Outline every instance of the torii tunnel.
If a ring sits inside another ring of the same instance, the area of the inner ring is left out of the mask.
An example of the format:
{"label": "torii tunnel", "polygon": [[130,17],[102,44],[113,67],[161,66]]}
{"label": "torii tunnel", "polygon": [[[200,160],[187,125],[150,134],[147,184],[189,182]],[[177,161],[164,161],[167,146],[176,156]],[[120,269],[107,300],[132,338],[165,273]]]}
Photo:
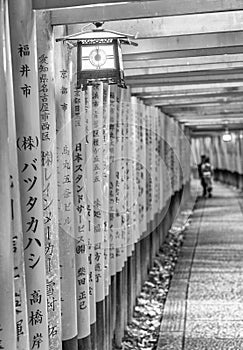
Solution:
{"label": "torii tunnel", "polygon": [[[126,0],[0,0],[0,132],[0,350],[113,350],[117,349],[176,350],[243,350],[243,294],[242,289],[243,231],[243,0]],[[77,46],[68,40],[55,40],[71,37],[84,32],[98,22],[103,23],[104,29],[134,37],[136,45],[121,45],[126,88],[102,79],[92,80],[85,89],[77,87]],[[205,176],[205,163],[209,167]],[[201,163],[202,154],[206,160]]]}

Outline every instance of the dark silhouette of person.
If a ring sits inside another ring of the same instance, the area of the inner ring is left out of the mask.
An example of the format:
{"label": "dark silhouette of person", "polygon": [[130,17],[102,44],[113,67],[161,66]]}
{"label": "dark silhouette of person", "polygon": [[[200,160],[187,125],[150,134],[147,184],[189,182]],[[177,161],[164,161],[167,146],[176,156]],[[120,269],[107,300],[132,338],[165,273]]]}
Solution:
{"label": "dark silhouette of person", "polygon": [[200,179],[203,190],[203,194],[201,194],[205,197],[207,193],[206,185],[205,180],[203,176],[202,169],[203,164],[205,163],[206,157],[205,155],[201,155],[201,161],[198,165],[198,171],[199,179]]}
{"label": "dark silhouette of person", "polygon": [[206,157],[204,160],[203,164],[201,165],[201,169],[202,177],[205,188],[205,197],[208,193],[208,197],[212,197],[212,175],[213,171],[212,170],[212,166],[211,166],[209,157]]}

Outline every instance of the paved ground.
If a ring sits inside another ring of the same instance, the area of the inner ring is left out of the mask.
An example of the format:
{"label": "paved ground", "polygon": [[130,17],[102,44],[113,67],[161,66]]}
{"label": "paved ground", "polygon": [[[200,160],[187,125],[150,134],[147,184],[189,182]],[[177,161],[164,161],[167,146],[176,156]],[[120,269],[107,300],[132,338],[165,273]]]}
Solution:
{"label": "paved ground", "polygon": [[219,184],[214,184],[214,198],[199,200],[193,215],[191,225],[187,231],[186,236],[172,281],[166,302],[157,350],[243,350],[243,211],[243,198],[239,193]]}

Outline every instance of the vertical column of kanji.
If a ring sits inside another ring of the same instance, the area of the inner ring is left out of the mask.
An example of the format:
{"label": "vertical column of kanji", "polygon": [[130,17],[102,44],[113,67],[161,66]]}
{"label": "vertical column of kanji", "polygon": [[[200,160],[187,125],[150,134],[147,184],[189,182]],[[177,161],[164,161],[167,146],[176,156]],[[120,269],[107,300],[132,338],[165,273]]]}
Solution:
{"label": "vertical column of kanji", "polygon": [[227,143],[222,140],[222,136],[220,139],[221,148],[223,164],[223,169],[228,170],[228,158],[227,147]]}
{"label": "vertical column of kanji", "polygon": [[109,262],[110,258],[109,253],[109,168],[110,150],[109,152],[110,144],[110,130],[109,132],[110,124],[110,86],[104,83],[103,90],[103,204],[104,226],[104,258],[105,280],[105,296],[108,296],[109,292],[110,279]]}
{"label": "vertical column of kanji", "polygon": [[[179,166],[180,170],[180,188],[182,188],[183,184],[183,178],[184,166],[183,162],[184,144],[185,140],[186,142],[184,131],[184,124],[179,123],[180,147],[180,162]],[[191,153],[191,161],[193,165],[195,162],[192,152]]]}
{"label": "vertical column of kanji", "polygon": [[93,198],[94,220],[94,246],[95,254],[94,258],[95,266],[96,302],[97,318],[97,347],[102,350],[104,346],[104,333],[105,323],[104,319],[105,315],[105,305],[104,301],[105,297],[104,268],[104,223],[103,200],[103,126],[103,84],[101,83],[93,86],[92,93],[92,106],[93,128],[93,173],[94,193]]}
{"label": "vertical column of kanji", "polygon": [[165,137],[166,149],[165,153],[166,161],[166,171],[168,175],[168,186],[166,190],[166,200],[168,200],[171,198],[172,194],[172,183],[171,160],[171,144],[170,140],[171,132],[170,134],[171,126],[171,118],[167,116],[165,118],[166,124]]}
{"label": "vertical column of kanji", "polygon": [[217,138],[217,142],[216,144],[218,149],[219,159],[219,168],[221,169],[225,169],[224,166],[224,162],[222,149],[221,144],[221,136],[218,136]]}
{"label": "vertical column of kanji", "polygon": [[140,239],[143,233],[146,228],[146,203],[144,203],[146,185],[145,184],[145,179],[144,177],[146,168],[144,164],[142,164],[141,157],[142,154],[141,149],[143,149],[143,137],[145,132],[145,128],[140,125],[139,114],[139,100],[135,97],[131,97],[132,106],[132,110],[134,114],[133,118],[134,122],[134,153],[135,157],[134,168],[134,174],[135,180],[134,189],[136,200],[134,209],[134,227],[136,228],[135,233],[135,273],[135,296],[139,294],[141,289],[141,258],[140,249],[141,243]]}
{"label": "vertical column of kanji", "polygon": [[160,151],[159,155],[160,159],[160,210],[162,210],[163,209],[165,204],[164,197],[165,176],[164,169],[165,160],[164,159],[164,147],[165,149],[164,140],[164,115],[160,110],[159,115],[159,129],[160,147]]}
{"label": "vertical column of kanji", "polygon": [[94,227],[95,239],[94,243],[95,255],[95,269],[96,291],[96,302],[104,301],[104,224],[103,201],[103,131],[103,84],[101,83],[94,86],[92,92],[92,105],[93,127],[93,167],[94,197],[93,201],[94,215]]}
{"label": "vertical column of kanji", "polygon": [[127,259],[127,245],[126,247],[127,239],[127,228],[126,205],[126,198],[127,194],[126,189],[126,169],[125,136],[125,132],[126,110],[126,92],[124,89],[120,92],[122,93],[122,97],[120,101],[120,140],[121,144],[120,155],[120,189],[119,208],[121,219],[120,223],[121,227],[121,244],[122,264],[122,268],[123,268]]}
{"label": "vertical column of kanji", "polygon": [[182,181],[183,185],[185,185],[187,181],[186,178],[186,163],[185,165],[186,157],[186,153],[187,141],[188,143],[185,131],[185,127],[183,124],[182,133]]}
{"label": "vertical column of kanji", "polygon": [[133,102],[133,98],[129,95],[129,100],[127,104],[127,128],[126,132],[127,138],[126,142],[127,146],[127,156],[128,194],[127,199],[128,217],[127,238],[128,270],[128,293],[127,291],[128,299],[128,324],[132,318],[136,295],[135,290],[136,290],[135,285],[136,268],[135,259],[135,243],[137,239],[138,233],[138,214],[137,195],[136,172],[136,141],[135,137],[136,133],[135,124],[135,105]]}
{"label": "vertical column of kanji", "polygon": [[110,244],[109,248],[110,254],[110,275],[113,276],[116,274],[116,251],[115,218],[116,211],[115,194],[115,150],[117,146],[116,141],[116,122],[117,114],[116,112],[117,108],[116,104],[117,104],[117,86],[111,86],[110,93],[110,131],[109,129],[110,135],[110,146],[109,175],[110,173],[109,182],[109,230],[110,234],[109,236]]}
{"label": "vertical column of kanji", "polygon": [[108,84],[104,84],[103,89],[103,156],[103,204],[104,226],[104,265],[105,300],[105,331],[104,329],[105,336],[104,343],[104,347],[107,348],[110,341],[110,327],[109,323],[110,319],[110,308],[109,289],[110,283],[109,258],[109,160],[110,134],[109,129],[110,125],[110,87]]}
{"label": "vertical column of kanji", "polygon": [[146,135],[147,130],[146,119],[146,113],[145,106],[142,102],[138,102],[138,128],[139,126],[138,144],[139,146],[137,155],[140,169],[139,173],[140,183],[140,190],[139,188],[140,193],[139,195],[140,199],[140,203],[139,207],[140,215],[141,226],[140,231],[140,239],[143,233],[146,233],[147,229],[147,193],[146,189],[147,173],[148,169],[147,168],[147,158]]}
{"label": "vertical column of kanji", "polygon": [[152,174],[152,147],[151,142],[152,138],[151,125],[151,119],[150,108],[149,106],[145,106],[145,119],[146,139],[146,177],[145,175],[146,181],[146,207],[147,225],[150,223],[152,214],[152,199],[151,201],[152,193],[152,186],[151,188],[152,182],[152,178],[151,180]]}
{"label": "vertical column of kanji", "polygon": [[[241,139],[240,137],[241,135],[239,131],[236,135],[236,172],[237,170],[238,174],[241,174],[241,167],[243,162],[242,161],[240,151],[240,143]],[[215,166],[215,155],[213,159],[214,160],[213,163],[213,168],[217,168]],[[214,142],[214,139],[216,138],[212,138],[212,142]]]}
{"label": "vertical column of kanji", "polygon": [[213,162],[212,164],[214,169],[218,169],[218,154],[216,150],[216,137],[214,137],[216,136],[212,137],[212,146],[213,158]]}
{"label": "vertical column of kanji", "polygon": [[77,315],[76,282],[75,251],[74,217],[73,209],[74,205],[73,200],[73,173],[72,150],[72,136],[71,113],[70,73],[70,52],[65,42],[55,43],[55,68],[56,118],[57,140],[57,161],[58,201],[59,227],[59,236],[61,287],[62,328],[62,341],[71,341],[77,334]]}
{"label": "vertical column of kanji", "polygon": [[[9,146],[13,149],[9,143],[8,136],[8,119],[9,113],[7,105],[7,91],[2,87],[0,94],[0,121],[1,125],[0,130],[0,167],[1,171],[0,182],[0,199],[1,203],[0,218],[1,225],[0,230],[1,243],[0,246],[0,325],[0,349],[9,350],[16,349],[16,321],[14,305],[14,292],[13,255],[11,218],[13,219],[11,211],[11,204],[13,204],[10,195],[10,171],[11,171],[9,162],[11,158],[9,160]],[[5,41],[4,14],[5,14],[4,1],[2,0],[0,2],[0,77],[3,87],[7,81],[6,70],[4,71],[6,67],[6,63],[5,59],[6,55],[6,48],[4,45]]]}
{"label": "vertical column of kanji", "polygon": [[121,194],[122,196],[121,189],[121,140],[122,136],[121,115],[122,117],[121,111],[121,107],[123,96],[124,91],[118,88],[116,98],[116,119],[115,132],[116,136],[115,157],[114,161],[115,171],[115,213],[114,226],[115,230],[116,250],[116,272],[121,272],[123,263],[124,246],[123,248],[121,233],[122,235],[121,222]]}
{"label": "vertical column of kanji", "polygon": [[171,165],[172,183],[172,195],[174,194],[176,189],[175,188],[176,181],[175,164],[175,159],[176,141],[176,134],[175,136],[176,131],[175,124],[175,120],[171,118],[170,121],[171,121],[170,132],[170,138],[171,156]]}
{"label": "vertical column of kanji", "polygon": [[180,190],[182,186],[181,177],[181,169],[182,161],[181,163],[182,147],[182,127],[181,123],[178,122],[177,126],[178,128],[178,187]]}
{"label": "vertical column of kanji", "polygon": [[160,186],[160,182],[159,175],[160,177],[159,158],[159,131],[158,116],[159,112],[157,107],[155,110],[154,121],[154,140],[155,146],[154,144],[155,162],[155,184],[154,188],[155,194],[154,192],[155,202],[155,212],[154,214],[156,219],[159,211],[159,202]]}
{"label": "vertical column of kanji", "polygon": [[[157,158],[157,152],[156,141],[157,143],[156,126],[158,109],[154,107],[151,107],[151,119],[152,127],[151,125],[152,133],[152,209],[152,218],[151,218],[154,222],[157,211],[157,205],[158,201],[157,198],[158,190],[157,192],[158,175],[157,162],[156,164]],[[153,230],[157,227],[153,225]]]}
{"label": "vertical column of kanji", "polygon": [[[159,214],[161,213],[162,207],[162,191],[163,183],[162,164],[162,115],[160,111],[161,110],[158,110],[157,127],[157,147],[158,147],[157,151],[157,155],[158,173],[159,188],[158,195],[158,210]],[[159,216],[159,221],[163,220],[162,219],[161,216]]]}
{"label": "vertical column of kanji", "polygon": [[163,146],[164,144],[163,151],[163,178],[164,176],[163,181],[164,186],[163,187],[164,206],[165,208],[168,198],[168,192],[170,188],[169,186],[169,182],[168,163],[168,153],[167,134],[167,129],[168,117],[163,114],[163,125],[164,127],[162,136],[163,138]]}
{"label": "vertical column of kanji", "polygon": [[133,234],[132,226],[133,212],[133,163],[135,159],[133,150],[134,146],[133,138],[134,138],[133,131],[134,133],[134,126],[132,121],[132,117],[131,102],[130,90],[128,89],[126,94],[125,109],[125,123],[124,127],[125,147],[125,152],[126,174],[126,206],[127,228],[127,242],[126,240],[127,257],[131,257],[132,253],[134,249]]}
{"label": "vertical column of kanji", "polygon": [[5,28],[5,40],[6,60],[6,86],[8,93],[6,94],[7,100],[8,123],[9,141],[9,158],[10,180],[11,207],[12,211],[11,220],[12,218],[12,234],[13,242],[14,264],[14,278],[15,300],[17,348],[21,350],[29,350],[29,340],[28,321],[27,310],[26,289],[26,285],[24,261],[23,233],[22,226],[21,209],[19,187],[19,182],[18,165],[16,143],[16,129],[14,105],[12,70],[9,27],[9,22],[8,5],[5,1],[4,16]]}
{"label": "vertical column of kanji", "polygon": [[77,303],[78,333],[78,339],[86,338],[90,333],[90,321],[89,298],[89,276],[88,253],[88,227],[86,206],[85,185],[85,149],[86,143],[85,134],[86,130],[85,101],[84,92],[76,88],[76,83],[72,81],[72,127],[73,171],[74,195],[74,228],[75,232],[76,264]]}
{"label": "vertical column of kanji", "polygon": [[191,145],[190,132],[189,127],[185,127],[186,144],[185,159],[185,168],[186,178],[186,182],[188,182],[190,178],[190,163]]}
{"label": "vertical column of kanji", "polygon": [[139,234],[139,229],[138,225],[139,221],[138,194],[139,193],[138,189],[138,185],[136,180],[137,174],[137,144],[138,128],[136,118],[136,112],[137,106],[136,97],[132,96],[130,100],[130,108],[129,131],[129,135],[131,156],[132,174],[131,172],[132,184],[132,188],[131,209],[132,221],[131,225],[132,235],[132,243],[135,249],[135,244],[138,240]]}
{"label": "vertical column of kanji", "polygon": [[[240,174],[243,175],[243,160],[242,162],[243,156],[243,131],[240,131],[239,140],[239,146],[240,162]],[[242,182],[241,181],[241,186],[242,186]],[[242,181],[243,179],[240,180]]]}
{"label": "vertical column of kanji", "polygon": [[59,253],[58,220],[57,186],[56,137],[56,123],[54,73],[54,40],[52,28],[50,22],[49,14],[39,14],[37,17],[38,66],[39,74],[39,103],[41,130],[42,169],[43,187],[43,199],[44,221],[45,240],[46,270],[47,298],[48,314],[49,349],[60,349],[61,345],[61,311]]}
{"label": "vertical column of kanji", "polygon": [[117,91],[117,85],[111,85],[110,90],[110,124],[109,128],[110,138],[110,146],[109,153],[110,157],[109,162],[109,256],[110,272],[111,280],[110,295],[111,293],[110,310],[110,336],[111,338],[115,329],[116,307],[116,247],[115,224],[115,212],[116,208],[115,199],[115,158],[116,138],[116,120],[117,112],[116,114],[117,105],[116,107]]}
{"label": "vertical column of kanji", "polygon": [[170,197],[172,197],[174,193],[174,164],[173,141],[172,136],[173,138],[173,131],[172,133],[174,123],[172,118],[170,116],[169,118],[168,131],[168,135],[169,153],[169,168],[170,174],[171,190]]}
{"label": "vertical column of kanji", "polygon": [[93,327],[91,327],[91,331],[93,330],[96,320],[96,304],[95,281],[95,271],[94,248],[94,222],[93,199],[94,194],[93,177],[93,128],[92,105],[92,87],[88,86],[87,90],[85,92],[85,102],[86,136],[85,159],[86,159],[85,166],[85,175],[86,203],[88,238],[88,250],[89,272],[89,285],[90,323]]}
{"label": "vertical column of kanji", "polygon": [[36,37],[36,23],[31,1],[19,0],[21,1],[9,1],[9,12],[13,70],[16,124],[17,134],[17,141],[22,217],[22,224],[24,236],[25,264],[26,272],[28,314],[30,341],[30,348],[35,349],[48,349],[48,332],[46,288],[45,249],[44,229],[43,224],[42,189],[41,148],[39,110],[38,79],[37,64]]}
{"label": "vertical column of kanji", "polygon": [[[179,123],[178,125],[179,131],[179,187],[182,188],[183,184],[183,153],[184,133],[184,124]],[[193,163],[193,159],[191,159],[192,164]]]}
{"label": "vertical column of kanji", "polygon": [[179,136],[178,123],[175,119],[174,124],[174,163],[175,181],[175,191],[179,191],[179,173],[178,160],[179,140]]}

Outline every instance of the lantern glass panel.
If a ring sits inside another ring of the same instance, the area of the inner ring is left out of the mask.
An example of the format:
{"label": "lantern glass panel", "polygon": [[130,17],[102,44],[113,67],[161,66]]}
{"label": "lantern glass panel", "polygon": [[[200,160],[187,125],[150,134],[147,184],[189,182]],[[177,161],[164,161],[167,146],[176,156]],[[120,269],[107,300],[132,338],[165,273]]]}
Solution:
{"label": "lantern glass panel", "polygon": [[113,45],[89,45],[87,46],[83,45],[82,48],[82,71],[88,70],[91,71],[110,69],[115,69],[115,58]]}

